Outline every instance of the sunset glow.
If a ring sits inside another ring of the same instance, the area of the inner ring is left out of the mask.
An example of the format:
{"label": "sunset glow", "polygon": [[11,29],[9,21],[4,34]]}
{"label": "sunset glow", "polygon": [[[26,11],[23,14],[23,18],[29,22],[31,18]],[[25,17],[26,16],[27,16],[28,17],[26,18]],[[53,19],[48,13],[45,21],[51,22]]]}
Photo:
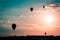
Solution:
{"label": "sunset glow", "polygon": [[[24,35],[22,36],[27,35],[44,35],[45,31],[48,35],[60,35],[60,1],[58,0],[0,0],[0,36],[6,36],[10,35],[8,36],[15,35],[19,36]],[[12,29],[12,25],[13,23],[16,24],[16,29],[14,30]],[[31,6],[33,9],[33,11],[30,10]],[[45,6],[45,8],[42,7]]]}
{"label": "sunset glow", "polygon": [[50,23],[54,22],[53,21],[53,17],[49,15],[45,17],[44,16],[45,20],[44,18],[45,22]]}

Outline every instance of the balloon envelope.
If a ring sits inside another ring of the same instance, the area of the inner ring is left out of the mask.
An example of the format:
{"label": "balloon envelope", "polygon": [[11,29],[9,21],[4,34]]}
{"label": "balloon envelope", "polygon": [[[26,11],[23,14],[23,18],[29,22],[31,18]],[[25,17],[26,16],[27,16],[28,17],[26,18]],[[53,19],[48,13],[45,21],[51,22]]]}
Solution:
{"label": "balloon envelope", "polygon": [[45,8],[45,6],[42,7]]}
{"label": "balloon envelope", "polygon": [[16,26],[16,24],[12,24],[12,29],[15,30]]}
{"label": "balloon envelope", "polygon": [[45,32],[44,34],[46,35],[48,33]]}
{"label": "balloon envelope", "polygon": [[31,13],[33,10],[32,6],[30,9]]}

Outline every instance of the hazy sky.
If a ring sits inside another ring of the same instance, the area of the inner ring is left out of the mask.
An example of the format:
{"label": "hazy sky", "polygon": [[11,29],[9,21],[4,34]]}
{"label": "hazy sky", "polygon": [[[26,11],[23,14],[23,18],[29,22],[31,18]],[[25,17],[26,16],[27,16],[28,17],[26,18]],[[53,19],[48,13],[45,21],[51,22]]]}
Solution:
{"label": "hazy sky", "polygon": [[[11,35],[11,36],[15,35],[19,36],[24,35],[44,35],[44,32],[47,32],[47,35],[60,35],[60,0],[0,0],[0,36],[7,36]],[[14,32],[13,29],[11,27],[12,23],[15,23],[17,26],[16,30]],[[34,11],[32,12],[30,11],[30,7],[33,7],[34,9]],[[46,8],[42,8],[43,5],[46,5]],[[54,7],[49,7],[52,6]],[[57,6],[56,7],[56,5],[57,5]]]}

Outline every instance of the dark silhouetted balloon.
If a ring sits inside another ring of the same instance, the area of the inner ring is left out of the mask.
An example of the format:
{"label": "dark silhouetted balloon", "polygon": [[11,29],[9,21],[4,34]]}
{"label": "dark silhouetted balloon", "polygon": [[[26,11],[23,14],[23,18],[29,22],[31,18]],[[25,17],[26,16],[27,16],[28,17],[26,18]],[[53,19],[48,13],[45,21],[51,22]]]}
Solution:
{"label": "dark silhouetted balloon", "polygon": [[46,35],[48,33],[45,32],[44,34]]}
{"label": "dark silhouetted balloon", "polygon": [[15,30],[16,28],[16,24],[12,24],[12,29]]}
{"label": "dark silhouetted balloon", "polygon": [[42,7],[45,8],[45,6]]}
{"label": "dark silhouetted balloon", "polygon": [[31,13],[33,10],[32,6],[30,9]]}

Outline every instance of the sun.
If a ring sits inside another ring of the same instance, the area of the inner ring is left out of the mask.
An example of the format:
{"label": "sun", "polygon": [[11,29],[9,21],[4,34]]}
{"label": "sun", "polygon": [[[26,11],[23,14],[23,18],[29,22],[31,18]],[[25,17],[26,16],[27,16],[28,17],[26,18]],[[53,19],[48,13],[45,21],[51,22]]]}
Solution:
{"label": "sun", "polygon": [[50,23],[54,22],[53,21],[53,17],[49,15],[45,17],[45,22]]}

